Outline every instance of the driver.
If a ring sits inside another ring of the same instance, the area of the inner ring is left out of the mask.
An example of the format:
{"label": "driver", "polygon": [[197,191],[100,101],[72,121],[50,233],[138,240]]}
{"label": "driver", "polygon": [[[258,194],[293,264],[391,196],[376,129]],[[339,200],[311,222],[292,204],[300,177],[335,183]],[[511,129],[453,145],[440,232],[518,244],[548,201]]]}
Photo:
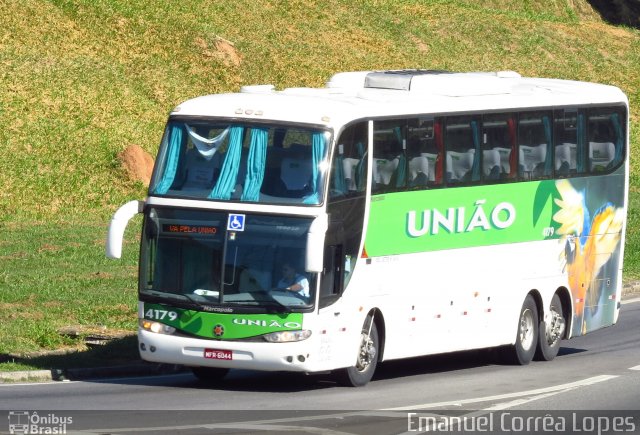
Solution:
{"label": "driver", "polygon": [[306,277],[297,273],[294,267],[289,263],[287,262],[283,264],[282,271],[283,275],[282,279],[278,283],[278,289],[297,293],[305,298],[309,298],[309,283]]}

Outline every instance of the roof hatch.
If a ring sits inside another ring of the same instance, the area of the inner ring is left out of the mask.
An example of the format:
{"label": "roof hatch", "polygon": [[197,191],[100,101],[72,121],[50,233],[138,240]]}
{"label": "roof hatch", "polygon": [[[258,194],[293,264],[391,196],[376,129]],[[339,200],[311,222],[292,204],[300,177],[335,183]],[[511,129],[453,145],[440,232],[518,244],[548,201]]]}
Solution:
{"label": "roof hatch", "polygon": [[417,70],[401,70],[379,71],[368,73],[365,78],[364,88],[390,89],[397,90],[404,90],[409,91],[411,88],[411,82],[414,77],[419,76],[431,75],[452,74],[448,71],[438,70]]}

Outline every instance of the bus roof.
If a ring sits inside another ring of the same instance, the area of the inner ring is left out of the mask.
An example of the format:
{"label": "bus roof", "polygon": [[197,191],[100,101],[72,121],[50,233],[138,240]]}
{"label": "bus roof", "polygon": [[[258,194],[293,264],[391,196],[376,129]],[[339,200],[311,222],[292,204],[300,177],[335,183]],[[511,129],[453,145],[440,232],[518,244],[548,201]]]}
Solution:
{"label": "bus roof", "polygon": [[170,115],[235,118],[270,121],[312,124],[336,128],[352,120],[375,117],[398,116],[413,114],[432,114],[530,108],[548,108],[557,106],[601,104],[618,102],[628,104],[628,100],[621,90],[613,86],[566,80],[522,77],[514,71],[457,73],[427,70],[399,70],[395,71],[367,71],[338,73],[331,78],[324,88],[290,88],[278,91],[271,85],[244,86],[240,92],[204,96],[189,100],[177,106]]}

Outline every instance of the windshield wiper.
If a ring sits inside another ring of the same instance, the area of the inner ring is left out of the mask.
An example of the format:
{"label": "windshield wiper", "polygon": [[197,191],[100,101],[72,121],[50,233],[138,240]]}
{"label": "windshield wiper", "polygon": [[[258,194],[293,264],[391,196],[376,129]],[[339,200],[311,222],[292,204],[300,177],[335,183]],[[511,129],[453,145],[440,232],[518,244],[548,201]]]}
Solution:
{"label": "windshield wiper", "polygon": [[282,303],[272,296],[267,294],[268,298],[260,302],[265,302],[270,305],[278,307],[283,309],[287,312],[291,312],[291,307]]}
{"label": "windshield wiper", "polygon": [[180,294],[168,293],[160,292],[152,290],[148,290],[144,292],[150,295],[161,300],[167,300],[179,301],[183,303],[186,302],[192,308],[196,308],[202,310],[206,305],[194,299],[190,295],[186,294]]}
{"label": "windshield wiper", "polygon": [[261,307],[267,306],[268,307],[276,307],[284,309],[287,313],[291,311],[291,307],[282,303],[278,301],[274,298],[268,298],[264,299],[240,300],[226,301],[227,304],[250,304]]}

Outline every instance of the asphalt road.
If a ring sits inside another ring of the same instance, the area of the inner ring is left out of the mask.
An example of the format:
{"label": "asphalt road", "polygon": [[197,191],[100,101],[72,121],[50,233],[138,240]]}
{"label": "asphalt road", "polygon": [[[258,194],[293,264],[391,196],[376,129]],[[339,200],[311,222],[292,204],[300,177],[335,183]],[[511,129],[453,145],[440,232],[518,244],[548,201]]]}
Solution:
{"label": "asphalt road", "polygon": [[74,382],[0,385],[0,408],[7,416],[6,421],[0,414],[0,432],[9,434],[9,423],[27,419],[49,429],[67,418],[66,433],[174,433],[181,434],[210,433],[292,433],[353,434],[454,432],[451,426],[464,421],[478,432],[491,422],[493,431],[526,429],[525,423],[543,425],[543,416],[554,429],[566,428],[567,432],[597,433],[604,423],[612,431],[618,428],[628,433],[640,433],[640,300],[626,302],[617,325],[563,343],[559,356],[552,362],[535,362],[523,367],[496,364],[492,352],[468,352],[384,363],[380,366],[373,381],[365,388],[349,388],[338,386],[326,375],[305,376],[296,374],[232,371],[223,384],[214,388],[201,385],[189,374]]}

